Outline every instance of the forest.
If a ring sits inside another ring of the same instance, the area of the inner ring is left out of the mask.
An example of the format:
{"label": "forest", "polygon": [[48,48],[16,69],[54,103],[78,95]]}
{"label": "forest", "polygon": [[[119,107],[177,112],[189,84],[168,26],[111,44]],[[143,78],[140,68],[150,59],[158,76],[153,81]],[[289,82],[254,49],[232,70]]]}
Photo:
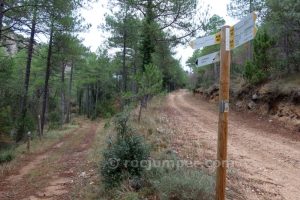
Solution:
{"label": "forest", "polygon": [[[0,0],[0,199],[117,199],[128,200],[151,199],[173,200],[216,199],[216,166],[217,139],[218,117],[220,86],[220,73],[222,69],[220,62],[199,67],[197,61],[201,56],[220,51],[220,43],[192,51],[190,56],[186,53],[192,40],[216,34],[231,21],[237,22],[252,13],[256,13],[255,38],[236,48],[230,50],[230,107],[229,140],[228,156],[236,165],[228,167],[223,194],[228,199],[297,199],[299,195],[299,176],[295,178],[299,169],[300,141],[300,0],[230,0],[219,4],[226,7],[226,13],[216,11],[215,4],[204,0]],[[105,33],[106,37],[94,52],[81,36],[95,26],[99,32]],[[98,8],[104,18],[93,24],[84,17],[83,12]],[[156,161],[162,161],[161,166],[151,166]],[[281,181],[281,174],[286,178],[285,182]]]}
{"label": "forest", "polygon": [[[162,16],[174,10],[176,5],[168,10],[161,10],[157,11],[155,5],[144,4],[139,6],[137,2],[130,3],[121,1],[111,3],[118,8],[106,17],[106,23],[103,28],[111,33],[106,49],[100,49],[96,52],[91,52],[77,37],[78,33],[88,28],[89,24],[78,14],[78,10],[91,2],[88,1],[1,1],[1,16],[1,76],[0,134],[12,137],[18,142],[24,139],[24,134],[30,131],[35,131],[42,136],[45,129],[59,127],[69,122],[73,114],[85,115],[91,119],[110,116],[118,111],[121,107],[130,102],[135,102],[146,96],[156,92],[171,91],[185,85],[186,79],[186,74],[177,60],[172,57],[171,46],[178,42],[177,36],[166,34],[163,30],[175,26],[189,26],[189,22],[183,22],[184,14],[192,8],[191,2],[186,2],[182,16],[173,23],[167,24]],[[142,73],[147,69],[150,73],[154,73],[163,81],[156,82],[157,86]],[[117,48],[118,52],[113,56],[108,55],[108,48]],[[140,17],[139,9],[145,10],[144,17]],[[48,38],[41,42],[40,38]],[[150,63],[153,67],[146,68]],[[39,117],[41,125],[39,129]]]}

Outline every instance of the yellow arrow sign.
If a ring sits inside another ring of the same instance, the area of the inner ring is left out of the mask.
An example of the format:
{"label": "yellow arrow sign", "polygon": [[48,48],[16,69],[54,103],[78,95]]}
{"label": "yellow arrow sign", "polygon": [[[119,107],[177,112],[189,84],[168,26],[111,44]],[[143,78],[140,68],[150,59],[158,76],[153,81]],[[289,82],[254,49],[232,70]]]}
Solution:
{"label": "yellow arrow sign", "polygon": [[234,27],[230,27],[230,49],[233,49],[234,47]]}
{"label": "yellow arrow sign", "polygon": [[255,35],[256,35],[257,29],[255,25],[255,21],[257,17],[255,13],[256,12],[251,13],[251,14],[244,18],[239,22],[232,27],[230,29],[230,48],[232,49],[237,47],[253,39],[254,39]]}
{"label": "yellow arrow sign", "polygon": [[215,34],[215,42],[216,44],[220,44],[221,42],[221,32],[219,32]]}

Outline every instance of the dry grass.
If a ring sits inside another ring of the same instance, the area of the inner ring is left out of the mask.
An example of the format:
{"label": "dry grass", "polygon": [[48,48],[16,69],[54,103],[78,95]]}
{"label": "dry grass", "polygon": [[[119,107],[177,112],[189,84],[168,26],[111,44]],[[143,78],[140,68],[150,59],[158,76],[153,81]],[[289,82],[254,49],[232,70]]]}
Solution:
{"label": "dry grass", "polygon": [[[96,171],[95,175],[89,180],[90,182],[89,184],[85,184],[85,187],[81,188],[74,192],[76,195],[74,193],[74,199],[80,193],[80,199],[85,200],[113,199],[130,200],[139,199],[137,194],[128,184],[128,180],[123,182],[120,188],[118,188],[110,192],[105,191],[104,187],[101,181],[100,167],[100,163],[102,159],[102,153],[107,146],[109,141],[115,137],[115,132],[114,128],[113,119],[108,119],[105,123],[104,129],[98,131],[93,146],[89,151],[87,160],[90,165],[92,169]],[[163,107],[164,101],[164,96],[160,96],[152,99],[152,100],[149,104],[147,109],[143,110],[142,119],[140,123],[137,122],[137,118],[138,109],[133,111],[132,117],[130,122],[136,132],[144,136],[146,140],[154,149],[152,157],[156,155],[153,154],[158,154],[166,149],[168,145],[167,139],[160,134],[162,130],[167,130],[165,124],[165,119],[161,115],[160,109]],[[162,137],[157,137],[159,134]]]}
{"label": "dry grass", "polygon": [[296,73],[296,74],[291,75],[278,80],[274,80],[267,84],[271,91],[272,93],[275,89],[276,90],[281,94],[285,94],[287,95],[291,94],[292,91],[296,91],[299,89],[300,85],[300,81],[299,76],[300,78],[300,73]]}
{"label": "dry grass", "polygon": [[134,110],[132,115],[131,124],[138,134],[140,134],[144,136],[147,142],[151,145],[152,149],[152,154],[159,154],[167,150],[170,144],[169,143],[174,133],[174,131],[169,128],[168,123],[168,119],[166,115],[162,111],[166,104],[165,100],[165,96],[161,95],[162,96],[157,96],[152,99],[149,103],[147,109],[143,111],[141,122],[137,121],[138,116],[137,111],[138,109]]}
{"label": "dry grass", "polygon": [[[161,193],[170,192],[173,187],[164,184],[169,184],[167,177],[171,175],[169,171],[158,176],[154,175],[152,177],[152,168],[150,171],[146,171],[142,178],[145,185],[141,190],[135,191],[130,185],[128,180],[124,181],[119,188],[115,188],[110,191],[105,190],[101,181],[101,177],[99,167],[102,157],[102,152],[107,146],[107,141],[115,136],[114,124],[108,120],[104,130],[98,133],[92,149],[89,153],[88,158],[94,169],[98,170],[98,173],[92,179],[93,184],[89,184],[85,187],[80,189],[81,195],[81,199],[86,200],[106,199],[125,200],[152,199],[160,199]],[[130,122],[130,124],[137,134],[144,136],[145,140],[151,147],[151,159],[175,159],[176,156],[171,158],[168,152],[172,152],[171,145],[171,139],[176,133],[169,126],[168,118],[163,109],[166,109],[166,97],[162,95],[153,98],[149,103],[147,109],[143,110],[141,122],[138,122],[138,108],[132,111]],[[201,172],[196,169],[191,169],[193,173],[188,173],[184,168],[180,170],[177,170],[172,173],[173,179],[177,181],[177,186],[188,194],[189,188],[190,186],[194,188],[198,187],[199,181],[202,180]],[[207,185],[204,184],[203,188],[207,188],[211,189],[209,184]],[[200,179],[194,178],[195,174],[199,175]],[[160,188],[164,188],[164,191],[160,191]],[[199,190],[195,191],[194,196]],[[165,180],[161,178],[165,176]],[[158,183],[155,186],[154,182]]]}

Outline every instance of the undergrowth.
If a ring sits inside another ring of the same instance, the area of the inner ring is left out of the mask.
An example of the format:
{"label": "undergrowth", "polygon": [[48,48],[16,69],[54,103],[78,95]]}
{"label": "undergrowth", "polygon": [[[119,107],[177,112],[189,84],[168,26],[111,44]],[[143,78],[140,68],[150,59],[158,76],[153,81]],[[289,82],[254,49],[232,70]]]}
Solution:
{"label": "undergrowth", "polygon": [[[103,158],[101,162],[101,178],[106,187],[99,185],[98,199],[133,200],[145,199],[178,200],[205,200],[209,200],[214,198],[214,177],[206,174],[199,169],[182,166],[181,167],[173,166],[151,166],[152,161],[170,161],[176,163],[179,159],[178,155],[171,150],[169,142],[174,133],[165,126],[167,119],[161,115],[161,110],[164,106],[164,96],[160,96],[152,99],[144,113],[144,117],[139,124],[136,110],[130,111],[131,115],[122,113],[117,116],[114,125],[110,124],[105,125],[106,131],[110,133],[108,137],[107,149],[102,153]],[[135,168],[131,169],[124,165],[124,160],[130,160],[135,159],[140,160],[147,158],[150,164],[146,167],[137,169]],[[118,168],[112,170],[108,167],[110,159],[118,159]],[[149,159],[146,148],[151,146]],[[144,139],[146,140],[149,145],[145,144]],[[145,138],[140,140],[136,138]]]}
{"label": "undergrowth", "polygon": [[108,148],[104,151],[103,156],[103,160],[101,164],[101,173],[103,177],[103,181],[106,187],[109,188],[119,186],[121,182],[127,178],[140,177],[144,169],[141,164],[141,162],[147,160],[149,156],[149,149],[141,136],[136,134],[130,126],[128,122],[130,116],[129,112],[126,110],[115,117],[116,137],[114,141],[110,141]]}
{"label": "undergrowth", "polygon": [[8,150],[4,150],[0,151],[0,164],[5,163],[12,161],[15,157],[15,155],[12,149],[11,151],[10,149]]}

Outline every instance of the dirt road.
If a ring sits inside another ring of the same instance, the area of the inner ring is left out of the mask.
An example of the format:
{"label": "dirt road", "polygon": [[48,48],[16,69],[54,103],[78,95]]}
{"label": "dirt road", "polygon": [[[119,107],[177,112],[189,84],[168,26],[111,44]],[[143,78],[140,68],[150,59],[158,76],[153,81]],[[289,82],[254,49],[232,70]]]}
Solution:
{"label": "dirt road", "polygon": [[[228,173],[228,177],[227,199],[267,199],[274,200],[278,199],[295,200],[300,200],[300,145],[299,134],[295,133],[291,133],[286,129],[267,119],[257,117],[253,115],[230,112],[230,116],[228,154],[228,158],[234,165],[229,168]],[[208,159],[214,160],[216,156],[218,116],[217,106],[200,99],[202,97],[194,97],[188,92],[183,89],[168,96],[167,113],[169,120],[169,125],[176,133],[171,142],[174,149],[178,152],[181,157],[201,161]]]}
{"label": "dirt road", "polygon": [[87,166],[86,157],[95,137],[98,128],[102,127],[101,123],[91,122],[83,122],[81,127],[67,134],[59,141],[41,153],[33,153],[25,156],[19,166],[10,174],[0,178],[0,200],[36,200],[41,199],[54,200],[58,199],[62,200],[71,199],[77,199],[74,190],[78,189],[78,184],[92,173],[96,173],[91,170],[90,172]]}

